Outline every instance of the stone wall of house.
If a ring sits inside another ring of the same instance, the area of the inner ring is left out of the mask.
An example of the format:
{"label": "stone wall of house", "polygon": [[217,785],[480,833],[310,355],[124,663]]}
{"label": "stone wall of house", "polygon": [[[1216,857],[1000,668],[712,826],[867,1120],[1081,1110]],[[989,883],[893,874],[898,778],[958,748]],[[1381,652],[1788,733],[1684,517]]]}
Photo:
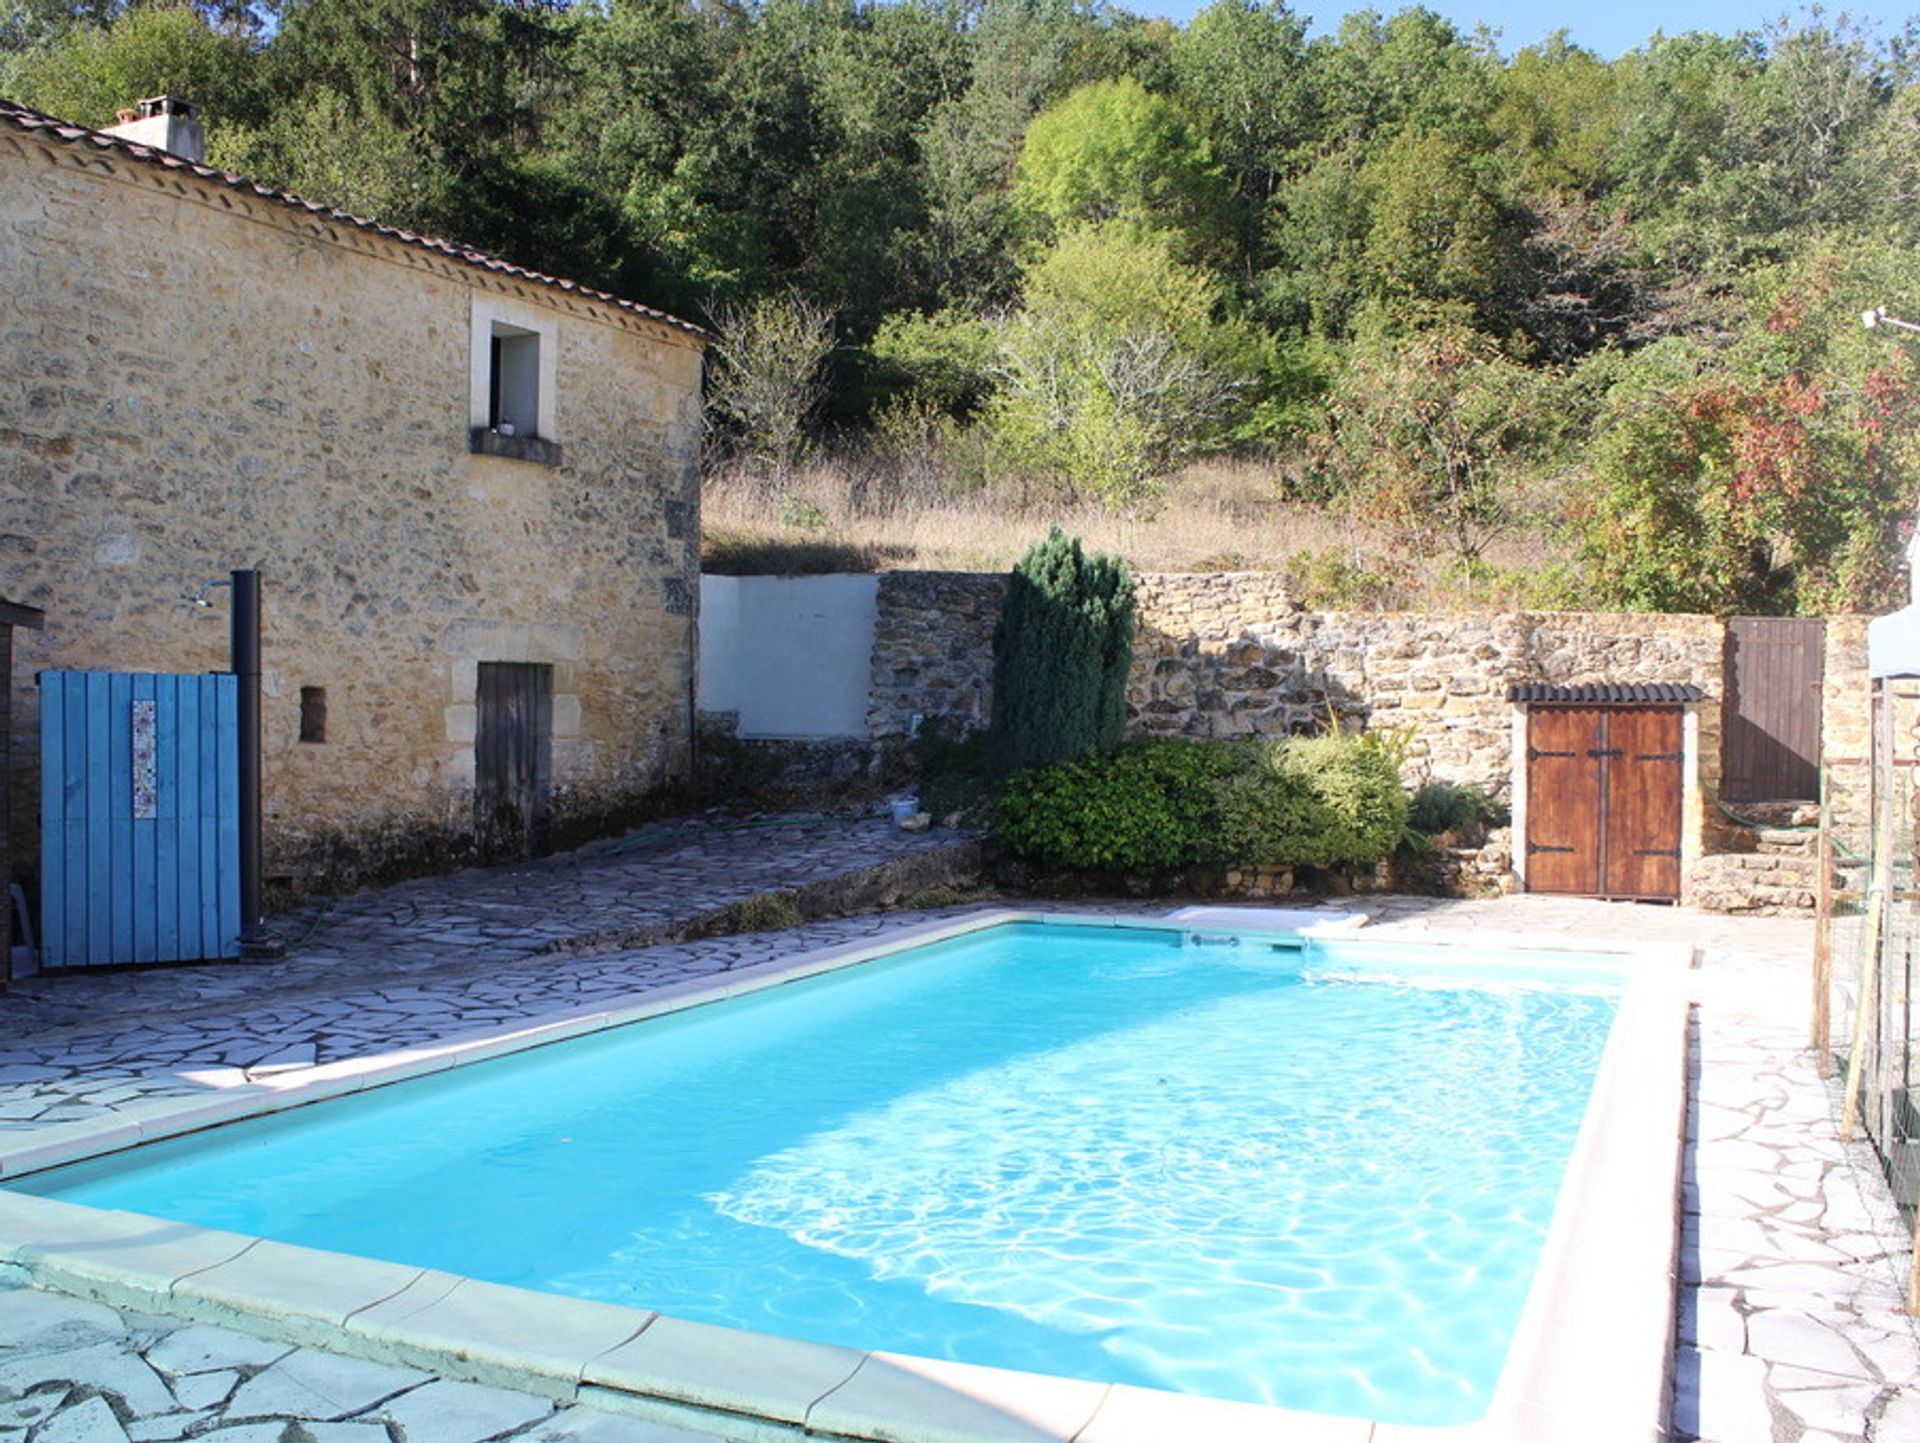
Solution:
{"label": "stone wall of house", "polygon": [[[0,139],[0,594],[46,609],[47,630],[20,639],[14,673],[27,782],[36,774],[33,673],[43,668],[196,671],[226,667],[226,593],[201,610],[180,598],[237,567],[259,568],[265,589],[266,875],[310,888],[463,859],[472,836],[477,670],[484,660],[553,666],[553,797],[557,835],[618,815],[688,766],[697,552],[700,340],[659,321],[131,158],[9,134]],[[551,327],[554,425],[564,465],[469,453],[476,307],[508,308]],[[325,688],[326,741],[299,741],[301,688]],[[38,799],[23,787],[16,813],[30,837]]]}

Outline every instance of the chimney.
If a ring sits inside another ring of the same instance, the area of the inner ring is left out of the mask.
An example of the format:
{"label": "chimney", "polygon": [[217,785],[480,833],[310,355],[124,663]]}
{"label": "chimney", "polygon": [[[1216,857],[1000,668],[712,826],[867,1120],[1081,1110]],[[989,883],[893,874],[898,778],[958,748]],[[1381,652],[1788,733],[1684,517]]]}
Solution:
{"label": "chimney", "polygon": [[141,99],[134,107],[117,112],[118,124],[107,128],[105,133],[172,153],[196,163],[205,163],[205,140],[203,128],[194,115],[194,105],[182,98],[171,94]]}

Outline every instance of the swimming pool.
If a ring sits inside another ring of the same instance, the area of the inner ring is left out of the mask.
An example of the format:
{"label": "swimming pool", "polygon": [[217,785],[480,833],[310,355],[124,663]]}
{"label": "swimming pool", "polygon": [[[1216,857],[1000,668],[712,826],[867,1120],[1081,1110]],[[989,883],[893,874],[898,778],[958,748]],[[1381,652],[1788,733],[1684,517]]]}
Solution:
{"label": "swimming pool", "polygon": [[672,1318],[852,1350],[873,1349],[1400,1424],[1459,1425],[1487,1412],[1530,1297],[1568,1159],[1593,1130],[1581,1121],[1629,975],[1618,956],[1516,953],[1011,919],[792,986],[318,1109],[164,1144],[12,1184],[36,1195],[375,1259],[401,1267],[654,1310]]}

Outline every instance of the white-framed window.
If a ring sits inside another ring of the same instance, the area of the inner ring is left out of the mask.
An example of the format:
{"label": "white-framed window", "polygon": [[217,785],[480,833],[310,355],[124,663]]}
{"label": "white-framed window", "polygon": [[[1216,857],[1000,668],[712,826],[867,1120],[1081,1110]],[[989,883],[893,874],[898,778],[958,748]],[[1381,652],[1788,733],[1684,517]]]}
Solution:
{"label": "white-framed window", "polygon": [[493,324],[490,341],[489,428],[506,435],[539,435],[539,373],[540,335],[496,320]]}
{"label": "white-framed window", "polygon": [[504,299],[475,297],[471,304],[470,426],[477,435],[558,442],[557,401],[557,319],[540,309]]}

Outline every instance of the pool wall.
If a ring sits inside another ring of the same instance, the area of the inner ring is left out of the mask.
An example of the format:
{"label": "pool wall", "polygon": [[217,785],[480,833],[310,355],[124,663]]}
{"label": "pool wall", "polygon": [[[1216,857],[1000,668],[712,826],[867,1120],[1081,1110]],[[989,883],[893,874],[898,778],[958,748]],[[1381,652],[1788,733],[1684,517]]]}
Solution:
{"label": "pool wall", "polygon": [[[235,1326],[251,1333],[625,1412],[744,1443],[812,1437],[895,1443],[1284,1443],[1635,1443],[1664,1436],[1675,1284],[1686,1089],[1687,974],[1694,952],[1681,944],[1633,947],[1502,935],[1502,951],[1606,953],[1628,964],[1628,980],[1517,1331],[1487,1416],[1452,1429],[1387,1424],[791,1340],[219,1231],[0,1190],[0,1260],[22,1265],[39,1284],[118,1306]],[[997,909],[648,993],[625,1009],[551,1015],[394,1054],[328,1064],[203,1098],[151,1105],[134,1119],[36,1129],[25,1145],[0,1153],[0,1182],[60,1165],[730,998],[1014,920],[1189,930],[1160,918],[1062,916]],[[1387,940],[1465,948],[1455,936],[1397,931]]]}

